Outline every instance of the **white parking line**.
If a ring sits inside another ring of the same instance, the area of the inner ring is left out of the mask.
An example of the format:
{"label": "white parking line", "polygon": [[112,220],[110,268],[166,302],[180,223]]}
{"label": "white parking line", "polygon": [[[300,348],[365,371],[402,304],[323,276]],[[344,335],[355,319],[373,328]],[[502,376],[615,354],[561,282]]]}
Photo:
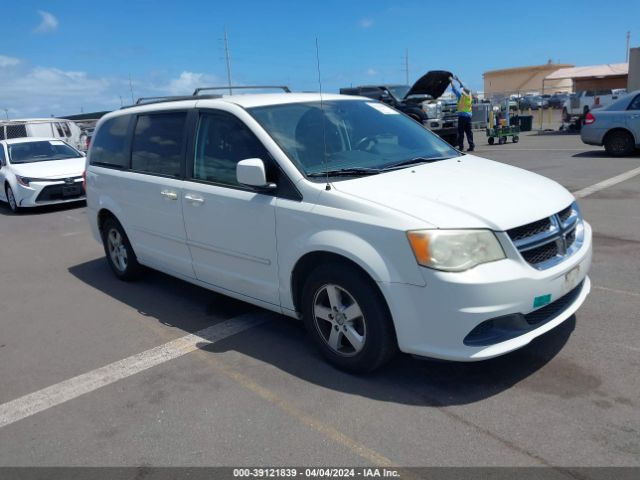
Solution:
{"label": "white parking line", "polygon": [[627,180],[636,176],[640,174],[640,167],[639,167],[623,173],[577,191],[573,192],[573,195],[577,198],[583,198]]}
{"label": "white parking line", "polygon": [[140,353],[97,369],[80,375],[0,405],[0,428],[73,399],[90,392],[199,349],[204,344],[210,344],[249,329],[267,321],[270,314],[266,313],[250,313],[230,319],[194,333],[182,337]]}

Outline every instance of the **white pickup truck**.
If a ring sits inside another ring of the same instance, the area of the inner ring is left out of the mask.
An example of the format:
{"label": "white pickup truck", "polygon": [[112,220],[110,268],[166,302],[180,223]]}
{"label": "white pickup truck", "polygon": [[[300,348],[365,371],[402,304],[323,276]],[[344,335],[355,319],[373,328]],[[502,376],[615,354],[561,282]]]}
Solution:
{"label": "white pickup truck", "polygon": [[622,96],[627,93],[625,89],[607,89],[603,90],[592,90],[580,91],[574,94],[570,95],[563,105],[562,114],[563,121],[567,123],[574,123],[581,125],[584,117],[588,111],[606,106],[610,104]]}

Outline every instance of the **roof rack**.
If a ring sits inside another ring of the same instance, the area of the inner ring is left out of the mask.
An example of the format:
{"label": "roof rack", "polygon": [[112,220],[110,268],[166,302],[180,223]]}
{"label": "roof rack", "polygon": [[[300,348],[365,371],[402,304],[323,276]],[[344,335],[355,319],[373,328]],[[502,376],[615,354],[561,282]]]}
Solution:
{"label": "roof rack", "polygon": [[186,96],[166,96],[148,97],[144,97],[138,98],[134,104],[121,107],[121,109],[126,108],[130,108],[134,106],[144,105],[158,103],[177,101],[184,100],[194,100],[195,97],[207,99],[208,98],[221,98],[221,95],[188,95]]}
{"label": "roof rack", "polygon": [[291,93],[291,90],[286,86],[250,86],[244,85],[242,86],[230,86],[208,87],[197,88],[192,95],[182,96],[167,96],[145,97],[138,98],[133,105],[122,106],[121,109],[127,109],[136,106],[185,100],[204,99],[212,99],[221,98],[222,94],[202,94],[203,91],[216,90],[223,90],[234,89],[238,90],[257,89],[275,89],[282,90],[287,93]]}
{"label": "roof rack", "polygon": [[237,89],[235,90],[258,89],[273,89],[282,90],[286,93],[292,93],[288,86],[275,86],[271,85],[255,86],[244,85],[240,86],[227,86],[207,87],[197,88],[192,95],[197,96],[203,91],[208,90],[230,90]]}

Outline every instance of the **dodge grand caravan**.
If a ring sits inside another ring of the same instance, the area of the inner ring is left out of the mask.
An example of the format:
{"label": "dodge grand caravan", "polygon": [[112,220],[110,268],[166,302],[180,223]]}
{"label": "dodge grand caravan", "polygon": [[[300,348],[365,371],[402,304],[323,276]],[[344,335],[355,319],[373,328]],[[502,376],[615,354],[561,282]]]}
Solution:
{"label": "dodge grand caravan", "polygon": [[465,361],[488,359],[520,348],[574,315],[590,291],[591,231],[572,195],[560,185],[537,174],[460,152],[406,116],[375,100],[351,96],[283,93],[164,101],[122,109],[100,119],[88,157],[86,180],[89,219],[95,238],[103,243],[107,260],[115,275],[123,280],[136,279],[144,265],[201,286],[304,321],[313,342],[333,365],[355,372],[374,370],[398,350],[419,356]]}

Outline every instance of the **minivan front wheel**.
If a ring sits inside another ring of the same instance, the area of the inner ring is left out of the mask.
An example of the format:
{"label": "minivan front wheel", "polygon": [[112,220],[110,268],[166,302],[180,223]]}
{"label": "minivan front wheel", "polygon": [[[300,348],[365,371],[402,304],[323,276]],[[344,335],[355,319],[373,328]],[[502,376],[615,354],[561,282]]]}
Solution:
{"label": "minivan front wheel", "polygon": [[103,244],[107,260],[113,272],[119,279],[127,281],[135,279],[140,275],[142,268],[138,262],[127,236],[119,222],[112,218],[108,218],[105,222],[102,228]]}
{"label": "minivan front wheel", "polygon": [[307,329],[323,356],[331,363],[341,369],[356,373],[369,372],[379,367],[393,356],[397,349],[397,342],[391,319],[386,304],[372,281],[354,267],[341,264],[328,264],[316,268],[309,276],[303,288],[302,297],[303,318]]}

